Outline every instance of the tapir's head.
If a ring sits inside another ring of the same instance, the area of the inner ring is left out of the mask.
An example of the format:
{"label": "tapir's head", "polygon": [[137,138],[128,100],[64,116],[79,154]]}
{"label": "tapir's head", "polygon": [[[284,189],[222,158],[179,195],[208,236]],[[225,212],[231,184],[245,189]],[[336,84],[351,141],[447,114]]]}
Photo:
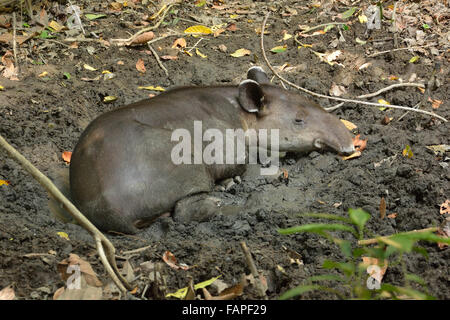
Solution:
{"label": "tapir's head", "polygon": [[[251,126],[257,129],[279,129],[279,151],[294,152],[305,152],[320,149],[331,149],[339,153],[348,154],[354,151],[352,137],[349,131],[339,119],[325,111],[322,107],[298,94],[270,85],[267,76],[260,67],[252,67],[248,72],[248,80],[244,80],[239,86],[239,102],[248,119],[253,119]],[[251,113],[257,116],[251,118]]]}

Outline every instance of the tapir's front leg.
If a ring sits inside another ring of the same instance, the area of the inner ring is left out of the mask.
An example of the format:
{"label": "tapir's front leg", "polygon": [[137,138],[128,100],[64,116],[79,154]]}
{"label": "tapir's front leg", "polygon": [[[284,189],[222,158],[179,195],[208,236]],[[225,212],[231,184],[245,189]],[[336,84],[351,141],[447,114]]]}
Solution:
{"label": "tapir's front leg", "polygon": [[221,204],[221,199],[213,197],[206,193],[199,193],[201,194],[192,195],[180,200],[176,203],[173,215],[173,219],[178,222],[185,223],[193,221],[201,222],[209,220],[210,218],[218,212]]}

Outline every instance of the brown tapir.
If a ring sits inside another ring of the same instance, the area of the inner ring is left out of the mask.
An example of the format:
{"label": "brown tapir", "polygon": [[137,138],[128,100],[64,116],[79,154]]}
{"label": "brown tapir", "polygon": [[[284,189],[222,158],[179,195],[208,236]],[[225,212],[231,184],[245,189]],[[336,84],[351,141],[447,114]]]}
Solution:
{"label": "brown tapir", "polygon": [[[175,129],[183,129],[191,138],[196,135],[194,122],[201,123],[201,135],[208,129],[216,129],[224,134],[227,129],[278,130],[278,151],[304,152],[327,147],[341,153],[351,153],[354,149],[351,135],[346,127],[335,117],[313,102],[301,96],[270,84],[266,75],[260,67],[251,67],[248,72],[248,79],[235,86],[187,87],[175,88],[152,98],[134,103],[103,114],[93,121],[82,134],[73,152],[70,165],[70,187],[66,187],[66,191],[75,205],[91,222],[104,231],[116,231],[126,233],[136,233],[140,227],[167,212],[173,212],[174,219],[182,221],[207,219],[217,208],[217,202],[206,194],[212,190],[216,181],[242,174],[247,166],[241,162],[232,164],[211,163],[179,164],[173,158],[173,150],[179,143],[172,138]],[[53,200],[49,201],[52,211],[62,210]],[[194,153],[200,150],[190,141],[188,149]],[[194,159],[193,154],[184,159]],[[208,143],[202,141],[202,149]]]}

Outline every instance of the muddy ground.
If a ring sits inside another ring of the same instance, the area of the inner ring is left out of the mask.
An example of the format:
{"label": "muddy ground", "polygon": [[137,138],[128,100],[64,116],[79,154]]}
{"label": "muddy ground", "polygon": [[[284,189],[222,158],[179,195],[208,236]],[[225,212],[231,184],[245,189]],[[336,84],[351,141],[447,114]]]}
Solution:
{"label": "muddy ground", "polygon": [[[55,168],[67,166],[61,158],[62,151],[72,151],[84,127],[100,114],[159,92],[139,90],[139,86],[239,84],[250,66],[263,64],[257,32],[268,9],[272,12],[265,41],[266,49],[287,43],[286,52],[268,55],[272,64],[279,67],[288,62],[291,68],[280,73],[291,81],[318,93],[328,94],[333,83],[344,86],[348,98],[372,92],[400,81],[388,79],[392,74],[405,82],[415,76],[414,82],[428,83],[436,62],[440,62],[430,94],[432,98],[443,102],[435,112],[449,119],[448,15],[441,18],[439,31],[434,19],[425,35],[426,44],[434,40],[437,52],[428,48],[415,51],[405,50],[369,57],[372,53],[395,48],[387,19],[381,29],[366,33],[366,26],[353,18],[348,30],[341,30],[345,42],[339,41],[341,33],[335,28],[322,35],[300,39],[318,52],[343,51],[338,61],[346,67],[324,63],[307,48],[298,48],[293,38],[283,41],[283,29],[294,36],[302,24],[311,26],[341,20],[336,16],[348,9],[342,2],[328,1],[316,8],[311,1],[241,1],[219,3],[224,9],[212,8],[212,0],[201,8],[188,0],[166,16],[165,23],[155,30],[156,37],[197,24],[235,23],[237,30],[227,30],[217,37],[206,36],[196,46],[208,58],[202,58],[192,50],[192,56],[170,48],[177,37],[168,37],[153,44],[159,55],[177,55],[177,60],[162,60],[170,76],[164,73],[146,46],[124,47],[102,43],[95,36],[105,39],[126,38],[141,28],[144,16],[154,13],[154,8],[147,9],[138,1],[129,1],[130,7],[113,12],[106,1],[71,1],[81,7],[84,13],[105,13],[107,17],[90,22],[83,20],[87,38],[94,41],[78,41],[75,47],[63,39],[80,35],[60,32],[54,40],[30,39],[18,47],[18,58],[21,70],[18,82],[0,76],[0,83],[5,89],[0,92],[0,133],[39,169],[48,174]],[[317,221],[297,214],[311,212],[332,213],[345,216],[349,208],[362,208],[373,216],[368,222],[369,236],[386,235],[439,225],[446,218],[438,212],[440,204],[450,197],[448,159],[434,154],[425,146],[449,144],[449,124],[430,116],[410,113],[398,121],[404,112],[397,110],[381,111],[377,108],[347,103],[333,114],[357,124],[362,139],[368,139],[367,148],[359,158],[345,161],[332,152],[313,152],[308,155],[286,155],[281,164],[288,173],[288,180],[273,180],[248,174],[227,190],[213,193],[233,208],[204,223],[179,224],[168,218],[163,218],[137,235],[107,235],[121,255],[125,251],[149,246],[146,250],[133,254],[129,260],[139,278],[137,296],[151,283],[140,264],[147,261],[162,262],[162,254],[168,250],[181,262],[194,267],[188,270],[174,270],[163,263],[161,269],[166,278],[167,292],[173,292],[187,285],[190,277],[197,283],[219,275],[228,286],[238,283],[242,275],[250,273],[239,242],[245,241],[253,255],[257,267],[268,280],[268,299],[276,299],[285,291],[302,283],[310,276],[327,273],[320,267],[325,259],[341,259],[339,248],[314,235],[304,234],[285,236],[278,234],[277,229]],[[41,186],[4,152],[0,152],[0,179],[11,182],[0,187],[0,289],[13,283],[17,299],[51,299],[55,291],[64,285],[57,271],[57,263],[74,253],[90,262],[104,283],[110,281],[97,257],[93,238],[79,226],[61,223],[48,212],[46,194]],[[449,249],[440,249],[434,244],[422,243],[430,255],[428,259],[419,254],[408,254],[407,271],[423,278],[431,295],[439,299],[450,299]],[[409,38],[416,40],[416,31],[423,23],[422,18],[442,9],[442,1],[424,1],[420,4],[406,1],[407,5],[417,5],[416,22],[399,32],[399,46],[405,47]],[[399,88],[370,99],[375,102],[381,98],[398,105],[415,106],[424,96],[417,88]],[[398,266],[388,268],[383,282],[402,285],[403,277]],[[50,19],[65,22],[54,2],[47,2],[45,9]],[[385,197],[388,214],[397,213],[395,218],[380,219],[379,206],[381,197]],[[337,299],[335,295],[322,292],[310,292],[301,297],[311,299]],[[103,69],[114,73],[114,79],[85,81],[81,78],[96,78]],[[257,291],[249,285],[239,299],[258,299]],[[231,57],[230,53],[241,48],[251,49],[251,54],[240,58]],[[297,252],[303,264],[291,264],[289,251]],[[13,49],[10,44],[0,43],[0,56]],[[146,73],[135,70],[138,58],[145,62]],[[186,36],[188,50],[200,39]],[[401,154],[407,144],[412,148],[413,158]],[[110,104],[103,103],[104,96],[117,96],[117,100]],[[333,106],[335,101],[317,100],[324,107]],[[162,297],[147,289],[146,297],[152,299]],[[426,101],[421,109],[432,111],[431,103]],[[372,63],[367,69],[357,70],[365,61]],[[394,118],[389,124],[381,124],[385,116]],[[85,63],[99,70],[90,71],[83,68]],[[58,232],[66,232],[70,240],[59,237]],[[408,62],[415,54],[421,58],[414,63]],[[356,38],[368,41],[365,45],[357,44]],[[26,257],[30,252],[47,255]],[[220,44],[228,47],[226,52],[221,51]],[[8,28],[0,28],[0,33],[8,32]],[[45,70],[48,76],[38,77]],[[63,75],[70,72],[70,80]]]}

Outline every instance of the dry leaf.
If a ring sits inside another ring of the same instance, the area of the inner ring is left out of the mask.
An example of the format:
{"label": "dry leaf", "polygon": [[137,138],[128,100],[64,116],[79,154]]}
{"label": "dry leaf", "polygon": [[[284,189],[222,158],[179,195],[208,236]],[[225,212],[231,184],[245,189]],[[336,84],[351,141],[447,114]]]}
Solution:
{"label": "dry leaf", "polygon": [[393,213],[386,216],[391,219],[395,219],[397,217],[397,213]]}
{"label": "dry leaf", "polygon": [[10,183],[10,182],[6,180],[1,180],[0,178],[0,186],[5,185],[9,185]]}
{"label": "dry leaf", "polygon": [[[383,264],[376,258],[369,257],[365,257],[363,256],[362,258],[363,262],[361,263],[367,270],[371,277],[375,278],[381,285],[382,279],[388,267],[388,262],[385,258]],[[368,269],[372,266],[378,266],[379,268],[377,273],[377,268],[373,268],[372,270]]]}
{"label": "dry leaf", "polygon": [[333,82],[329,91],[330,95],[339,97],[346,93],[348,93],[347,92],[344,86],[340,85],[338,85]]}
{"label": "dry leaf", "polygon": [[72,154],[72,152],[68,151],[64,151],[62,154],[62,158],[66,163],[70,163]]}
{"label": "dry leaf", "polygon": [[345,125],[347,129],[351,131],[358,128],[356,125],[349,121],[342,119],[339,120]]}
{"label": "dry leaf", "polygon": [[172,48],[186,48],[187,44],[186,40],[183,38],[179,38],[175,40],[172,46]]}
{"label": "dry leaf", "polygon": [[357,135],[357,136],[353,138],[353,143],[355,147],[356,150],[361,152],[366,148],[368,139],[362,140],[360,138],[360,134]]}
{"label": "dry leaf", "polygon": [[382,197],[380,201],[379,210],[380,208],[380,215],[381,219],[384,219],[386,215],[386,203],[384,197]]}
{"label": "dry leaf", "polygon": [[195,25],[197,26],[192,26],[184,30],[184,33],[188,33],[203,34],[210,34],[214,32],[208,27],[201,25]]}
{"label": "dry leaf", "polygon": [[344,161],[347,160],[359,157],[361,156],[361,152],[359,151],[355,151],[354,153],[348,156],[343,156],[342,158]]}
{"label": "dry leaf", "polygon": [[440,213],[441,215],[446,214],[450,214],[450,200],[447,199],[445,202],[440,205]]}
{"label": "dry leaf", "polygon": [[139,72],[143,73],[147,72],[146,71],[145,65],[143,60],[139,58],[136,64],[136,68]]}
{"label": "dry leaf", "polygon": [[429,96],[428,101],[432,103],[432,108],[434,109],[438,109],[443,102],[444,101],[433,99],[432,100]]}
{"label": "dry leaf", "polygon": [[185,264],[181,264],[177,265],[177,261],[175,257],[170,251],[166,251],[163,255],[162,259],[163,259],[164,262],[172,268],[176,270],[180,269],[184,270],[188,270],[190,267]]}
{"label": "dry leaf", "polygon": [[153,39],[154,37],[154,33],[151,31],[147,32],[146,32],[138,36],[130,42],[126,43],[127,46],[138,45],[144,44]]}
{"label": "dry leaf", "polygon": [[166,55],[159,57],[163,60],[176,60],[179,58],[176,56],[169,55]]}
{"label": "dry leaf", "polygon": [[89,263],[81,258],[75,254],[69,254],[69,258],[65,259],[58,264],[57,269],[60,274],[61,278],[65,281],[74,274],[74,270],[69,270],[68,274],[67,270],[69,266],[78,266],[81,274],[85,276],[86,283],[92,286],[99,287],[103,285],[98,278],[96,274]]}
{"label": "dry leaf", "polygon": [[251,51],[247,49],[243,48],[236,50],[234,53],[230,54],[231,56],[236,57],[242,57],[246,55],[250,55],[251,53]]}
{"label": "dry leaf", "polygon": [[14,300],[15,296],[15,294],[14,290],[11,285],[6,287],[1,290],[0,291],[0,301],[13,300]]}

